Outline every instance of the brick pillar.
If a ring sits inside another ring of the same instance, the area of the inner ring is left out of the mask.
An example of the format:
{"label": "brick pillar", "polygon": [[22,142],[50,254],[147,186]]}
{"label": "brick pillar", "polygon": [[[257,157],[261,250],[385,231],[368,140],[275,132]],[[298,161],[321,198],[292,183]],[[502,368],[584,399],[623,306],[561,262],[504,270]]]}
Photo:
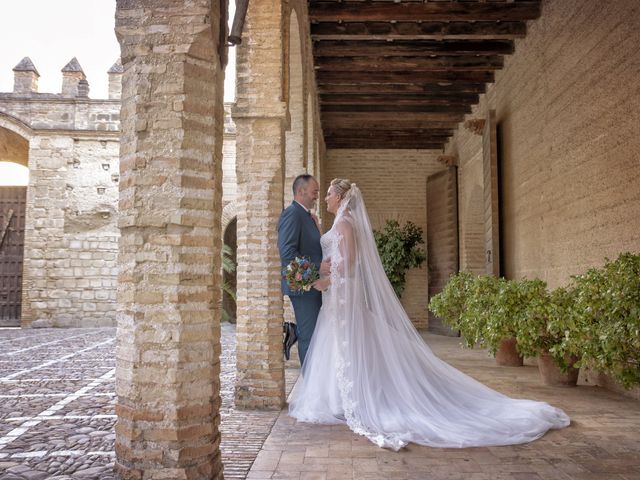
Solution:
{"label": "brick pillar", "polygon": [[236,148],[238,192],[237,239],[238,244],[237,295],[237,361],[236,406],[240,408],[280,409],[284,404],[284,366],[282,350],[282,329],[283,305],[280,287],[280,264],[277,243],[277,222],[283,206],[284,123],[286,115],[286,104],[283,100],[283,59],[282,0],[252,0],[249,5],[243,32],[243,41],[237,52],[237,102],[232,114],[237,128]]}
{"label": "brick pillar", "polygon": [[221,199],[223,118],[223,72],[218,53],[220,7],[215,0],[151,0],[136,2],[117,1],[116,30],[121,47],[123,68],[121,160],[120,167],[120,227],[117,349],[116,354],[117,423],[116,428],[116,470],[123,479],[222,479],[219,426],[220,391],[219,374],[220,335],[219,310],[213,310],[220,300]]}

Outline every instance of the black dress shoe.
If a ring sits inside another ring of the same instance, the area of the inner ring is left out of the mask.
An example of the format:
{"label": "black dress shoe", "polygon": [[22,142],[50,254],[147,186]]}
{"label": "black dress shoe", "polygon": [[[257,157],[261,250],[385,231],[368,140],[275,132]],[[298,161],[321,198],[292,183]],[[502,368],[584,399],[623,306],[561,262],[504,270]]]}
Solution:
{"label": "black dress shoe", "polygon": [[285,359],[288,360],[290,359],[290,350],[297,340],[297,325],[292,322],[283,322],[283,329],[284,335],[283,346]]}

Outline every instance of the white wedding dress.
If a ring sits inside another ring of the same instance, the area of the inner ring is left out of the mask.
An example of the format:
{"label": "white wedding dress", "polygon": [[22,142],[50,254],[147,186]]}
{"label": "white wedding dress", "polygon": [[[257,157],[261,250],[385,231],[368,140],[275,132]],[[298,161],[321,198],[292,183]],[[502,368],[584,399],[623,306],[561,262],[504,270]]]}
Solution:
{"label": "white wedding dress", "polygon": [[322,237],[323,258],[331,258],[331,285],[323,294],[323,303],[302,371],[289,399],[289,414],[299,421],[326,424],[346,423],[355,433],[365,436],[380,447],[398,450],[410,442],[435,447],[462,447],[508,445],[529,442],[540,437],[549,429],[566,427],[571,422],[564,412],[543,402],[513,399],[491,389],[447,364],[435,356],[411,323],[387,279],[377,252],[365,206],[360,192],[355,183],[342,202],[331,230]]}

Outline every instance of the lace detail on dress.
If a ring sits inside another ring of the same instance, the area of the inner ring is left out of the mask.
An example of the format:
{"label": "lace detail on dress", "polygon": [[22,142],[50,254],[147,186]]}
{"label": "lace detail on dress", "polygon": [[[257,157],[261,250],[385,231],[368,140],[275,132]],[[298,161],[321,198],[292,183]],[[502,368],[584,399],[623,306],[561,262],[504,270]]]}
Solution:
{"label": "lace detail on dress", "polygon": [[[337,383],[345,419],[347,424],[353,432],[366,437],[381,448],[388,448],[398,451],[408,443],[398,438],[386,437],[380,433],[369,431],[357,415],[358,402],[353,399],[353,385],[352,376],[347,373],[352,364],[346,360],[349,343],[337,338],[336,368]],[[347,266],[342,266],[342,273],[340,273],[340,267],[344,259],[340,251],[340,243],[343,239],[343,235],[331,230],[327,235],[328,254],[331,259],[330,277],[332,294],[336,296],[338,308],[334,308],[330,317],[333,322],[337,322],[335,331],[342,332],[347,328],[345,317],[345,290],[341,287],[345,282],[344,272]]]}

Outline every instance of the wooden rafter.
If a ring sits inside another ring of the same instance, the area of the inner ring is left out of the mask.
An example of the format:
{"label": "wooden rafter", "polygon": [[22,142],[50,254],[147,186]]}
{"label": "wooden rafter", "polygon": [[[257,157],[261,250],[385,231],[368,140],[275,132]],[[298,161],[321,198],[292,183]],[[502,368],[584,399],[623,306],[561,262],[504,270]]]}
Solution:
{"label": "wooden rafter", "polygon": [[463,71],[459,72],[447,71],[355,71],[348,70],[338,71],[325,71],[319,70],[316,75],[317,81],[320,83],[346,84],[363,83],[399,84],[426,83],[443,84],[452,85],[456,83],[482,83],[493,82],[494,76],[493,71]]}
{"label": "wooden rafter", "polygon": [[426,3],[410,2],[369,2],[347,1],[342,2],[322,1],[311,1],[309,9],[309,15],[312,22],[352,22],[431,21],[442,21],[447,22],[462,21],[466,22],[489,21],[524,21],[537,18],[540,13],[540,6],[538,1],[498,2],[430,2]]}
{"label": "wooden rafter", "polygon": [[528,21],[540,16],[540,0],[431,0],[427,1],[389,0],[309,0],[310,26],[323,131],[327,148],[427,148],[442,149],[455,130],[486,90],[487,84],[494,81],[494,73],[504,66],[504,56],[514,52],[514,40],[526,36]]}
{"label": "wooden rafter", "polygon": [[325,94],[320,94],[320,105],[328,105],[416,105],[420,106],[435,105],[449,106],[450,105],[471,105],[477,103],[478,99],[478,94],[461,93],[439,94],[384,94],[380,93],[370,94],[341,94],[338,93],[329,95]]}
{"label": "wooden rafter", "polygon": [[390,56],[407,56],[411,57],[441,55],[458,55],[462,56],[475,55],[501,55],[513,53],[514,47],[513,42],[508,40],[473,40],[469,41],[451,40],[397,40],[392,42],[375,40],[365,41],[337,41],[328,40],[314,43],[314,54],[316,58],[325,57],[359,57],[370,56],[377,57],[382,54]]}
{"label": "wooden rafter", "polygon": [[526,33],[526,24],[522,22],[478,22],[474,23],[462,22],[425,22],[421,23],[409,22],[388,23],[378,22],[362,23],[364,22],[338,23],[327,22],[311,25],[311,35],[313,40],[392,40],[396,39],[437,40],[453,39],[458,40],[480,40],[484,39],[499,40],[511,40],[524,37]]}

